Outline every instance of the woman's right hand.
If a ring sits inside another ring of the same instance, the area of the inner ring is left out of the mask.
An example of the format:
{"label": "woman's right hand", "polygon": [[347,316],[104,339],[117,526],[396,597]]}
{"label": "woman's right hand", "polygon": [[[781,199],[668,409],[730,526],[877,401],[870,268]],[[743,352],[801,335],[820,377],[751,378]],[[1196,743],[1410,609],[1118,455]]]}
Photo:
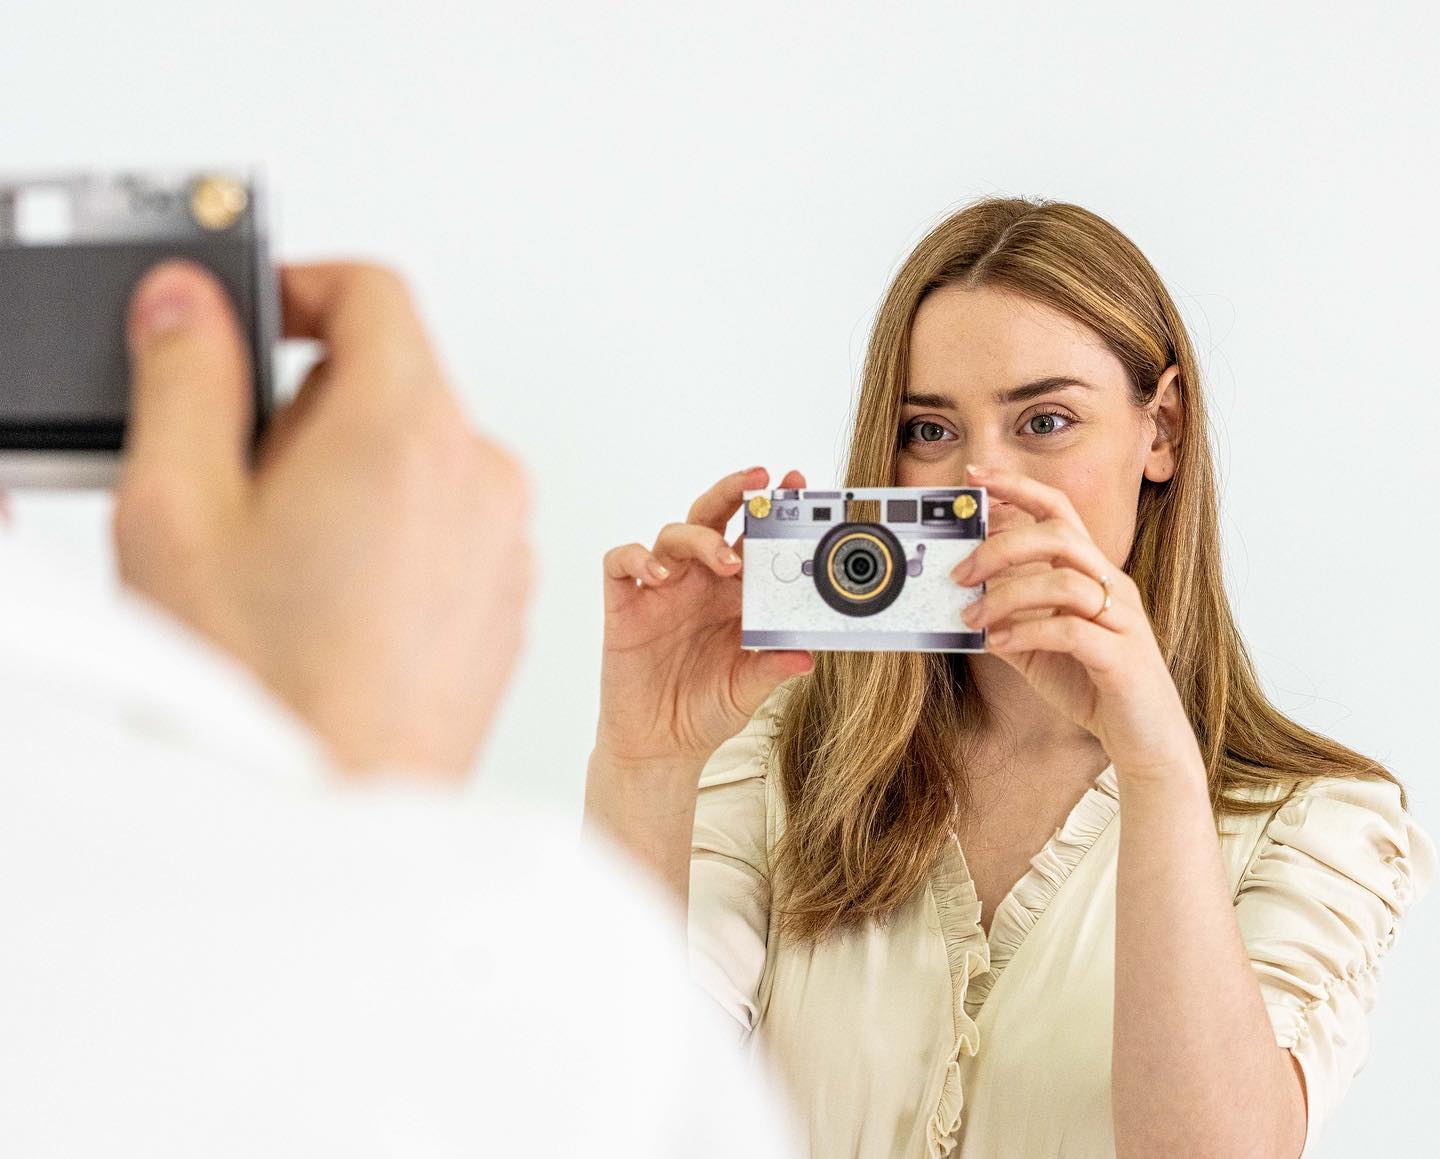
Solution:
{"label": "woman's right hand", "polygon": [[[810,671],[814,660],[806,651],[744,651],[740,648],[742,536],[732,546],[724,538],[725,527],[743,502],[743,491],[765,488],[769,473],[759,467],[726,476],[697,499],[684,522],[665,525],[651,550],[636,542],[610,550],[605,557],[605,628],[596,752],[608,761],[632,765],[704,762],[723,741],[739,732],[770,693],[787,678]],[[793,470],[780,483],[781,488],[804,488],[805,479]]]}

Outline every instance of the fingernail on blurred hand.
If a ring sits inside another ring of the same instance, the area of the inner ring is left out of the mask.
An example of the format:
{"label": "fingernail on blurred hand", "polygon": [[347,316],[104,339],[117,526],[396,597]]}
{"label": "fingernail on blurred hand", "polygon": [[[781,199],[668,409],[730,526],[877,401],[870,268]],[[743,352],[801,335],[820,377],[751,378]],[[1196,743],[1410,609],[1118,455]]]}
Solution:
{"label": "fingernail on blurred hand", "polygon": [[184,327],[195,311],[194,276],[184,266],[173,263],[165,263],[151,270],[139,283],[133,297],[129,323],[129,336],[132,347],[136,347]]}

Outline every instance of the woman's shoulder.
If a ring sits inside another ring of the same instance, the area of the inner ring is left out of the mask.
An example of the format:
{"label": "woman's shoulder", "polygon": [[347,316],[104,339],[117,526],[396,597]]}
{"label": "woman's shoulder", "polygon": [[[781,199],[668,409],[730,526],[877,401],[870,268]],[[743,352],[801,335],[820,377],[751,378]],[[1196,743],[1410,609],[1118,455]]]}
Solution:
{"label": "woman's shoulder", "polygon": [[1259,844],[1235,892],[1237,923],[1279,1045],[1291,1050],[1304,1071],[1309,1111],[1307,1139],[1313,1139],[1369,1055],[1368,1016],[1377,1003],[1383,962],[1396,943],[1408,909],[1432,886],[1436,871],[1435,843],[1405,807],[1399,785],[1377,774],[1307,778],[1268,815]]}
{"label": "woman's shoulder", "polygon": [[1347,777],[1327,776],[1307,779],[1267,817],[1255,853],[1245,875],[1247,880],[1282,867],[1289,876],[1346,878],[1402,911],[1430,889],[1437,875],[1436,843],[1404,804],[1399,784],[1385,777],[1367,774]]}

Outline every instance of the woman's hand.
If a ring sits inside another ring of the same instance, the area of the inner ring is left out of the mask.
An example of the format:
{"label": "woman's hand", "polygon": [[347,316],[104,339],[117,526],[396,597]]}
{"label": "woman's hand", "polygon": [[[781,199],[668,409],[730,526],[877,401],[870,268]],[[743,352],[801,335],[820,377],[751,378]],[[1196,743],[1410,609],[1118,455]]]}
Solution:
{"label": "woman's hand", "polygon": [[[765,488],[769,473],[759,467],[726,476],[696,500],[684,522],[666,525],[649,551],[639,542],[615,548],[605,555],[605,631],[596,751],[608,761],[633,764],[704,761],[724,741],[738,732],[770,693],[787,678],[810,670],[813,661],[807,651],[741,651],[741,536],[732,546],[724,539],[725,526],[743,502],[743,491]],[[805,479],[793,470],[779,484],[784,488],[804,488]]]}
{"label": "woman's hand", "polygon": [[[1022,674],[1039,694],[1100,740],[1117,767],[1131,774],[1174,767],[1174,747],[1180,737],[1195,743],[1193,731],[1132,579],[1097,547],[1065,492],[1009,470],[969,468],[969,478],[1038,520],[982,542],[951,574],[957,582],[975,586],[1012,566],[1038,562],[1052,565],[991,587],[962,614],[970,627],[988,629],[987,649]],[[1112,605],[1092,620],[1103,604],[1102,575],[1110,578]]]}

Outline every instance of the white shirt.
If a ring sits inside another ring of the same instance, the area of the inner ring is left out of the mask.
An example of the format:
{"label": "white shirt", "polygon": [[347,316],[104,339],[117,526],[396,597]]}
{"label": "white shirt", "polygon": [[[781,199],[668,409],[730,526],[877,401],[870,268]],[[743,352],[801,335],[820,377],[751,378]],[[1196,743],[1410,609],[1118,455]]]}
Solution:
{"label": "white shirt", "polygon": [[355,786],[330,773],[315,739],[241,669],[138,600],[113,600],[46,570],[0,534],[0,1154],[12,1155],[277,1156],[784,1156],[798,1153],[796,1128],[754,1061],[742,1061],[720,1027],[722,1016],[687,980],[682,931],[640,872],[539,814],[480,812],[455,790],[403,781]]}

